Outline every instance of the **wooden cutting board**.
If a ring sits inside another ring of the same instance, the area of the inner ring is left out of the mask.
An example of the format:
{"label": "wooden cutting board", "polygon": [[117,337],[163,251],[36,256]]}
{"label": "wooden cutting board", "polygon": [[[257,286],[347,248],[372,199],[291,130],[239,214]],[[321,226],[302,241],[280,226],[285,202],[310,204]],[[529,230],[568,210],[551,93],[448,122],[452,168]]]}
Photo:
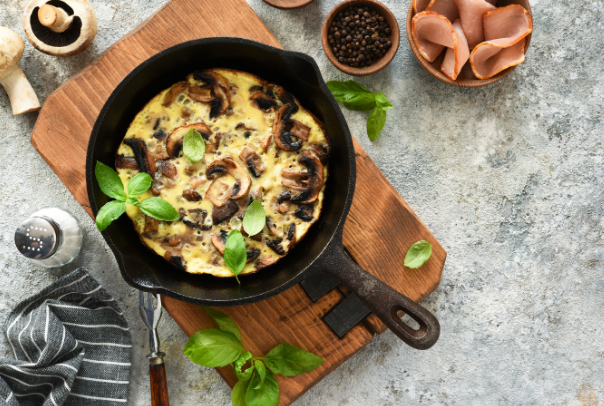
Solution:
{"label": "wooden cutting board", "polygon": [[[33,145],[88,213],[92,216],[85,183],[85,165],[88,142],[95,121],[103,105],[113,90],[126,75],[144,60],[169,47],[187,40],[212,36],[239,36],[262,42],[277,47],[281,46],[244,0],[172,0],[107,50],[48,97],[40,113],[31,138]],[[355,140],[357,171],[356,191],[351,210],[344,229],[344,244],[348,252],[362,267],[414,300],[421,301],[438,286],[447,253],[383,175]],[[300,286],[296,286],[279,295],[256,304],[221,309],[234,319],[241,329],[245,348],[258,357],[284,341],[300,346],[323,357],[325,361],[321,367],[310,373],[291,378],[278,377],[282,406],[290,404],[321,379],[370,342],[373,334],[385,332],[384,326],[372,315],[355,327],[341,340],[320,319],[346,296],[345,289],[333,290],[315,303],[311,302]],[[213,322],[199,307],[165,297],[163,305],[188,336],[203,328],[214,327]],[[403,267],[404,252],[417,240],[429,240],[434,248],[432,258],[420,270],[411,270]],[[236,381],[232,368],[217,368],[221,376],[233,387]]]}

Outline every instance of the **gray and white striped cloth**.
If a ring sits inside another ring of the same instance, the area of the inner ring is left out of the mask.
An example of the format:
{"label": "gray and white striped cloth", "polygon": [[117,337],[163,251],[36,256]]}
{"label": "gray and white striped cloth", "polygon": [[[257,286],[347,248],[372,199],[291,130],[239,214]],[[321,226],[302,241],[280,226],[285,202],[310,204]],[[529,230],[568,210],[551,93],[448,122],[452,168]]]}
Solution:
{"label": "gray and white striped cloth", "polygon": [[16,359],[0,358],[0,406],[41,405],[45,406],[120,405],[127,403],[132,350],[131,338],[127,322],[121,310],[115,301],[85,269],[79,269],[60,279],[37,294],[19,303],[6,322],[5,331],[7,339]]}

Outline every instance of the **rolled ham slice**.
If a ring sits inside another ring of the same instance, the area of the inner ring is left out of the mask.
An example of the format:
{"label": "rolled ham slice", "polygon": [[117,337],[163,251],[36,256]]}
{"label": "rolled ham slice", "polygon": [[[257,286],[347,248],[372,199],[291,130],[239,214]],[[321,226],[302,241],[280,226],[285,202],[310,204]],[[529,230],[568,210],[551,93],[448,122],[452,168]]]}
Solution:
{"label": "rolled ham slice", "polygon": [[470,49],[472,49],[478,44],[484,41],[483,22],[483,15],[487,12],[494,10],[496,7],[484,0],[454,0],[459,10],[462,27]]}
{"label": "rolled ham slice", "polygon": [[470,54],[468,44],[462,29],[460,20],[458,18],[452,25],[457,37],[455,48],[448,48],[441,67],[442,72],[448,77],[453,80],[456,80],[463,67],[468,60]]}
{"label": "rolled ham slice", "polygon": [[416,14],[421,12],[426,11],[427,7],[435,0],[413,0],[413,7]]}
{"label": "rolled ham slice", "polygon": [[528,12],[520,5],[515,4],[497,9],[484,14],[484,32],[486,41],[477,45],[473,50],[470,56],[470,61],[473,72],[480,79],[487,79],[508,68],[519,64],[524,61],[526,38],[532,31],[532,21]]}
{"label": "rolled ham slice", "polygon": [[431,11],[425,11],[415,15],[412,21],[412,34],[415,44],[422,55],[427,61],[432,62],[438,57],[445,47],[454,48],[457,40],[455,31],[451,23],[446,17]]}
{"label": "rolled ham slice", "polygon": [[449,21],[453,22],[459,18],[459,11],[457,6],[454,0],[432,0],[432,2],[427,6],[426,11],[432,11],[447,17]]}

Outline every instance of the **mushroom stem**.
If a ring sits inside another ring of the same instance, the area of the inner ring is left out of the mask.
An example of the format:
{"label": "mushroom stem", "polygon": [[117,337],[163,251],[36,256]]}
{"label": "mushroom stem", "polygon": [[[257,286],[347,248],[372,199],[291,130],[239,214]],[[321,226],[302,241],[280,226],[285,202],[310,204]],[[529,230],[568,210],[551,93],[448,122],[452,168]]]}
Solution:
{"label": "mushroom stem", "polygon": [[41,105],[31,85],[27,79],[22,69],[17,64],[12,71],[0,79],[0,84],[5,88],[10,100],[14,116],[40,109]]}
{"label": "mushroom stem", "polygon": [[67,30],[71,24],[73,20],[73,16],[69,16],[62,8],[55,7],[49,4],[46,4],[39,8],[38,17],[41,24],[47,27],[51,30],[55,32],[59,33],[63,32]]}

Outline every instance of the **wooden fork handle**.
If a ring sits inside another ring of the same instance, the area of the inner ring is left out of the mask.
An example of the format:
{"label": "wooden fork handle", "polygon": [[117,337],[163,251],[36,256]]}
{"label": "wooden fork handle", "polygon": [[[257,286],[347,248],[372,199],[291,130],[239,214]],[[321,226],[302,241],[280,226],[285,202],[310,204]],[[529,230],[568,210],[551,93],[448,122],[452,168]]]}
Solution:
{"label": "wooden fork handle", "polygon": [[166,378],[165,365],[163,362],[160,364],[150,364],[150,376],[151,392],[152,406],[169,406],[169,401],[167,383]]}

